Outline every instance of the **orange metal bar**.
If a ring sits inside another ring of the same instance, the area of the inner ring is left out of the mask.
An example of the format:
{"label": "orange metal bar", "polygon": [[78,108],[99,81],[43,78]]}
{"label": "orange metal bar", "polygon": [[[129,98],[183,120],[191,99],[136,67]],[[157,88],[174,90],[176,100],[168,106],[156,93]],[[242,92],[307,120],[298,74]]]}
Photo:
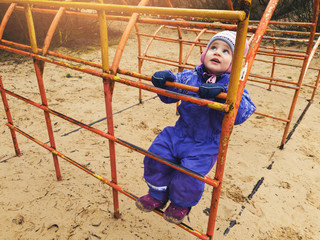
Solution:
{"label": "orange metal bar", "polygon": [[[111,67],[110,72],[115,75],[119,66],[121,57],[123,53],[124,49],[125,46],[129,38],[131,32],[133,28],[136,24],[139,14],[137,13],[133,13],[125,29],[118,45],[118,47],[114,56],[113,62]],[[141,0],[138,5],[139,6],[144,6],[148,4],[149,0]],[[111,94],[112,94],[114,86],[113,84],[111,87]]]}
{"label": "orange metal bar", "polygon": [[255,74],[249,74],[250,77],[254,77],[258,78],[265,79],[278,82],[286,83],[296,85],[298,85],[298,83],[286,80],[280,79],[269,77],[259,75]]}
{"label": "orange metal bar", "polygon": [[[98,13],[99,24],[100,34],[101,49],[102,67],[103,72],[109,73],[109,65],[108,42],[108,33],[107,28],[106,15],[104,10],[99,10]],[[103,78],[104,93],[105,99],[106,116],[107,120],[108,132],[110,135],[114,136],[114,129],[112,113],[112,96],[111,87],[112,83],[107,79]],[[115,142],[109,139],[109,146],[110,160],[111,172],[112,182],[117,185],[116,155],[115,148]],[[119,204],[119,200],[118,191],[113,187],[113,194],[114,216],[116,219],[120,219]],[[100,0],[100,3],[103,3],[103,0]]]}
{"label": "orange metal bar", "polygon": [[2,40],[2,35],[3,37],[4,30],[9,19],[11,15],[17,4],[15,3],[11,3],[4,16],[1,22],[0,29],[0,40]]}
{"label": "orange metal bar", "polygon": [[277,52],[273,51],[259,50],[258,53],[264,53],[269,55],[270,56],[283,56],[281,57],[289,56],[290,58],[295,57],[300,57],[300,59],[304,59],[306,56],[306,54],[293,53],[285,52]]}
{"label": "orange metal bar", "polygon": [[60,8],[55,16],[55,17],[51,24],[45,39],[44,41],[44,45],[42,49],[42,54],[45,55],[46,55],[51,42],[53,37],[53,35],[60,21],[65,10],[65,8],[61,7],[63,8]]}
{"label": "orange metal bar", "polygon": [[[236,113],[237,113],[238,106],[236,106],[237,94],[241,95],[240,94],[241,89],[238,89],[238,85],[240,77],[240,74],[244,52],[244,48],[246,41],[248,24],[249,22],[249,15],[246,20],[238,23],[237,33],[234,53],[228,91],[227,96],[226,103],[230,105],[230,109],[228,113],[224,114],[222,125],[218,156],[216,166],[215,179],[222,183],[229,139],[233,128]],[[209,221],[208,219],[207,235],[212,239],[214,230],[220,196],[221,190],[221,183],[218,187],[213,189],[210,210]],[[251,0],[241,0],[240,6],[251,7]]]}
{"label": "orange metal bar", "polygon": [[56,61],[43,56],[11,48],[6,46],[0,45],[0,49],[8,51],[13,52],[38,59],[42,61],[53,63],[57,65],[66,67],[72,69],[87,73],[92,75],[105,78],[105,77],[109,78],[113,81],[121,83],[135,87],[143,89],[170,97],[182,100],[191,102],[203,106],[207,106],[207,107],[226,112],[230,111],[229,110],[229,105],[225,103],[214,102],[209,100],[186,96],[186,95],[173,92],[162,89],[159,89],[155,87],[127,79],[117,77],[113,75],[108,74],[99,72],[95,70],[79,67],[66,63],[60,61]]}
{"label": "orange metal bar", "polygon": [[[185,58],[184,59],[182,64],[185,65],[187,64],[187,61],[191,54],[193,49],[194,48],[196,44],[194,44],[196,43],[192,44]],[[202,29],[200,33],[197,36],[194,41],[194,42],[198,42],[199,41],[201,36],[208,30],[206,29]]]}
{"label": "orange metal bar", "polygon": [[[2,79],[0,75],[0,91],[3,103],[7,118],[7,122],[10,124],[13,124],[13,121],[9,106],[4,89]],[[10,130],[12,139],[15,150],[16,156],[21,156],[21,153],[18,144],[15,132],[11,128]]]}
{"label": "orange metal bar", "polygon": [[317,90],[318,84],[319,86],[320,75],[320,71],[319,69],[318,75],[316,80],[314,89],[311,97],[310,101],[313,102],[315,94]]}
{"label": "orange metal bar", "polygon": [[227,5],[228,3],[229,10],[234,10],[232,1],[231,0],[227,0]]}
{"label": "orange metal bar", "polygon": [[4,92],[25,102],[43,110],[49,113],[68,121],[90,131],[115,142],[123,146],[150,157],[180,171],[184,172],[184,173],[194,177],[197,179],[215,187],[219,185],[219,182],[206,176],[196,173],[190,170],[161,157],[139,147],[135,145],[115,137],[116,136],[104,132],[89,125],[83,123],[77,120],[62,114],[50,108],[25,98],[8,90],[3,89]]}
{"label": "orange metal bar", "polygon": [[294,89],[298,89],[298,86],[288,86],[284,85],[271,82],[267,82],[254,79],[248,78],[247,80],[254,82],[265,84],[276,86],[284,88]]}
{"label": "orange metal bar", "polygon": [[290,120],[283,118],[275,117],[275,116],[262,113],[256,111],[255,114],[267,117],[278,120],[285,122],[289,122]]}
{"label": "orange metal bar", "polygon": [[[307,69],[310,69],[310,66],[309,68],[312,59],[313,59],[314,54],[315,56],[316,51],[318,48],[320,44],[320,37],[319,37],[316,42],[311,51],[308,61],[307,65]],[[312,102],[316,91],[317,89],[319,79],[317,78],[315,85],[315,88],[312,94],[312,96],[310,100]],[[305,71],[304,78],[306,73]]]}
{"label": "orange metal bar", "polygon": [[[48,106],[45,90],[43,80],[43,74],[44,62],[34,59],[34,65],[37,79],[40,93],[41,97],[42,103],[44,106]],[[25,5],[25,13],[27,21],[29,36],[30,37],[31,49],[35,55],[38,51],[35,32],[32,15],[29,5]],[[55,148],[55,143],[52,126],[50,116],[47,112],[44,112],[47,128],[51,146],[53,148]],[[53,158],[56,174],[57,179],[58,181],[62,180],[59,164],[57,156],[53,154]]]}
{"label": "orange metal bar", "polygon": [[[319,4],[320,0],[315,0],[314,2],[313,17],[313,21],[311,21],[315,24],[311,26],[311,29],[309,38],[309,42],[306,53],[308,57],[306,57],[303,63],[302,70],[301,70],[298,82],[300,88],[296,90],[294,95],[291,107],[289,112],[288,119],[291,121],[300,91],[303,79],[304,79],[308,66],[311,60],[310,56],[315,35],[316,29],[316,24],[318,20],[319,10]],[[290,122],[288,122],[285,127],[284,133],[281,141],[280,148],[281,149],[283,149],[289,129],[290,125]]]}
{"label": "orange metal bar", "polygon": [[[140,51],[139,49],[138,62],[138,70],[140,74],[142,71],[143,62],[145,58],[147,52],[150,47],[150,46],[156,35],[164,26],[163,25],[159,27],[153,35],[151,39],[149,41],[146,47],[145,48],[144,52],[141,55],[141,41],[138,42]],[[142,103],[142,92],[140,88],[139,91],[139,102]],[[140,41],[140,37],[142,35],[138,32],[136,32],[139,39]],[[139,80],[140,82],[140,79]]]}
{"label": "orange metal bar", "polygon": [[[270,77],[272,78],[274,77],[275,67],[276,57],[277,56],[273,55],[272,65],[271,73]],[[276,41],[274,38],[273,43],[273,54],[276,52]],[[271,86],[273,85],[269,84],[268,90],[271,90]],[[272,36],[274,36],[274,35],[272,32]],[[272,82],[272,80],[269,81]]]}
{"label": "orange metal bar", "polygon": [[[125,195],[135,201],[136,201],[137,197],[131,193],[123,189],[123,188],[109,180],[98,174],[87,168],[86,166],[82,165],[56,150],[37,139],[26,133],[12,124],[7,123],[9,124],[6,125],[12,130],[17,132],[36,143],[49,151],[53,154],[55,154],[73,165],[84,171],[90,175],[94,177]],[[208,240],[208,236],[205,235],[199,231],[183,223],[179,224],[178,225],[178,226],[201,239]],[[163,212],[157,209],[153,211],[162,216]]]}

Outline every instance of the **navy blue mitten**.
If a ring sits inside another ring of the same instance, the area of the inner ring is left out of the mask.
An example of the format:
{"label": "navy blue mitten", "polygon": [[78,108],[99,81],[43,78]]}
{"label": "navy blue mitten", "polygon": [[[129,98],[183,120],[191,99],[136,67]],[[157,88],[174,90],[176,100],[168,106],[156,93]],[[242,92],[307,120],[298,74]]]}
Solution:
{"label": "navy blue mitten", "polygon": [[175,80],[175,76],[170,71],[166,70],[164,71],[160,71],[153,74],[152,78],[152,82],[155,87],[164,88],[165,86],[165,82],[168,81],[173,82]]}
{"label": "navy blue mitten", "polygon": [[215,98],[219,93],[224,92],[225,92],[225,90],[223,86],[217,83],[203,83],[199,88],[199,96],[202,98],[210,99],[211,98]]}

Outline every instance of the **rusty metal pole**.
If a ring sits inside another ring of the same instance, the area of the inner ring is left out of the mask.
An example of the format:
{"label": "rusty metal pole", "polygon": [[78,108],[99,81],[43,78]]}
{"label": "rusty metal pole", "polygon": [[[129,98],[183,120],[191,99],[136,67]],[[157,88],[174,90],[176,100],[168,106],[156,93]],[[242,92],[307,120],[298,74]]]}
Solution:
{"label": "rusty metal pole", "polygon": [[[48,106],[45,90],[44,86],[43,77],[44,62],[37,59],[34,59],[34,65],[37,79],[40,93],[41,97],[42,103],[44,106]],[[37,53],[38,51],[35,32],[32,14],[31,12],[30,5],[28,4],[24,6],[25,8],[25,12],[28,28],[30,40],[31,48],[33,53]],[[44,112],[50,143],[52,148],[56,149],[52,125],[51,123],[50,114],[46,112]],[[56,174],[56,176],[58,181],[62,180],[58,159],[56,155],[52,153]]]}
{"label": "rusty metal pole", "polygon": [[[273,55],[272,66],[271,72],[271,76],[269,77],[273,78],[274,76],[275,69],[276,63],[276,55]],[[273,39],[273,51],[275,54],[276,50],[276,39]],[[271,90],[271,86],[273,85],[269,84],[268,90]],[[274,33],[270,34],[274,37]],[[272,80],[269,81],[272,82]]]}
{"label": "rusty metal pole", "polygon": [[236,105],[237,95],[239,91],[238,88],[239,81],[246,40],[248,24],[249,22],[249,13],[251,5],[251,0],[241,0],[242,10],[246,12],[246,19],[243,21],[239,21],[237,31],[234,56],[233,57],[232,68],[230,76],[229,85],[226,102],[230,107],[229,112],[225,113],[223,118],[221,135],[220,140],[218,156],[216,164],[216,168],[215,179],[219,181],[220,185],[216,188],[213,188],[212,195],[207,231],[207,235],[212,239],[217,215],[218,205],[220,197],[221,189],[228,146],[228,144],[233,127],[235,118],[236,110]]}
{"label": "rusty metal pole", "polygon": [[313,21],[312,19],[313,24],[311,27],[308,46],[307,45],[306,55],[305,59],[303,63],[302,70],[301,70],[298,82],[299,87],[295,92],[290,110],[288,117],[290,121],[290,122],[287,122],[285,128],[283,136],[281,141],[280,148],[281,149],[285,148],[284,147],[289,130],[290,124],[293,116],[294,111],[297,101],[301,88],[302,83],[306,73],[308,67],[309,57],[311,52],[314,39],[315,35],[318,18],[319,12],[319,2],[320,0],[315,0],[314,2],[313,15]]}
{"label": "rusty metal pole", "polygon": [[[100,31],[101,52],[102,64],[102,69],[104,73],[109,73],[109,65],[108,42],[108,33],[107,28],[106,15],[104,10],[99,10],[98,15]],[[103,81],[105,102],[107,123],[108,129],[108,133],[114,137],[114,130],[112,108],[112,97],[111,86],[114,84],[109,78],[103,77]],[[112,182],[117,185],[116,155],[115,148],[115,142],[109,138],[109,150],[110,156],[111,174]],[[113,188],[113,195],[114,213],[114,217],[118,219],[120,218],[119,207],[119,200],[117,188]],[[104,0],[100,0],[101,4]]]}
{"label": "rusty metal pole", "polygon": [[[7,118],[7,120],[9,124],[13,124],[13,121],[11,113],[8,102],[6,96],[6,95],[3,89],[4,89],[3,82],[1,76],[0,77],[0,91],[3,103]],[[0,40],[2,39],[3,33],[6,25],[11,15],[17,4],[13,3],[12,3],[7,10],[1,22],[0,29]],[[10,128],[10,131],[13,143],[15,150],[16,156],[21,156],[21,153],[19,148],[18,143],[16,136],[16,134],[14,130]]]}
{"label": "rusty metal pole", "polygon": [[[8,123],[12,125],[13,125],[13,121],[12,117],[8,103],[6,96],[6,95],[3,89],[4,89],[3,83],[0,75],[0,91],[3,103],[7,118]],[[16,156],[21,156],[21,153],[18,144],[15,131],[14,130],[10,128],[11,135],[13,143],[15,150]]]}

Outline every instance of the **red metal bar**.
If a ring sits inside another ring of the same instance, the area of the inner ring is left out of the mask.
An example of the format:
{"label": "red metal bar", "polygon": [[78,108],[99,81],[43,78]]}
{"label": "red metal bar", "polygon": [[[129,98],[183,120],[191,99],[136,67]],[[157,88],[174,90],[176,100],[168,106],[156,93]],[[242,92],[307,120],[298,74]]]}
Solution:
{"label": "red metal bar", "polygon": [[[309,27],[313,26],[313,23],[307,22],[289,22],[273,21],[269,21],[268,25],[279,25],[294,26],[298,26]],[[259,24],[261,22],[259,21],[252,20],[248,21],[251,23],[255,23]]]}
{"label": "red metal bar", "polygon": [[[104,93],[105,101],[106,112],[108,129],[108,133],[113,136],[114,136],[114,130],[112,108],[112,103],[111,84],[112,84],[110,80],[103,78]],[[110,160],[112,177],[112,182],[116,184],[117,184],[117,178],[116,163],[115,142],[113,141],[109,141]],[[114,212],[115,219],[116,218],[120,218],[119,207],[119,203],[117,191],[114,188],[113,191]]]}
{"label": "red metal bar", "polygon": [[287,83],[289,84],[298,85],[298,83],[286,80],[274,78],[265,76],[263,76],[255,74],[249,74],[250,77],[254,77],[264,79],[273,81],[278,82]]}
{"label": "red metal bar", "polygon": [[[141,41],[137,42],[139,43],[139,49],[140,49],[138,57],[138,70],[140,74],[142,72],[142,68],[145,57],[148,50],[152,42],[156,35],[164,26],[163,25],[159,27],[153,35],[151,39],[149,41],[146,47],[145,48],[144,52],[141,55]],[[141,104],[142,100],[142,92],[140,88],[139,90],[139,101]],[[136,32],[139,39],[140,40],[141,33],[137,32]],[[139,80],[140,82],[140,77]]]}
{"label": "red metal bar", "polygon": [[[273,78],[274,78],[275,67],[276,57],[277,56],[273,56],[272,65],[271,73],[270,77]],[[277,48],[276,47],[276,41],[274,38],[273,43],[273,53],[275,53]],[[268,90],[271,90],[271,86],[273,85],[269,84]],[[273,36],[274,36],[273,32],[272,35]],[[269,81],[272,82],[272,80]]]}
{"label": "red metal bar", "polygon": [[[96,178],[102,182],[108,185],[114,189],[118,191],[135,201],[136,201],[137,197],[133,194],[125,190],[121,187],[113,182],[108,180],[102,176],[96,173],[89,169],[85,166],[75,161],[53,148],[49,146],[37,139],[26,133],[12,124],[7,123],[6,125],[12,130],[17,132],[41,146],[49,151],[53,154],[55,154],[73,165],[84,171],[90,175]],[[209,238],[208,237],[197,230],[192,228],[191,227],[187,225],[182,223],[177,225],[182,228],[201,239],[203,239],[207,240]],[[155,212],[160,215],[163,215],[163,211],[156,209]]]}
{"label": "red metal bar", "polygon": [[[48,106],[45,90],[43,80],[44,61],[39,60],[34,58],[34,63],[35,71],[36,75],[42,103],[44,106]],[[37,54],[38,51],[35,31],[32,14],[31,12],[30,5],[25,5],[25,14],[28,28],[30,43],[33,54]],[[55,148],[55,144],[52,126],[50,117],[49,113],[45,112],[44,112],[46,124],[47,126],[47,131],[49,136],[51,147]],[[59,181],[62,179],[58,160],[57,156],[53,154],[53,160],[56,173],[57,180]]]}
{"label": "red metal bar", "polygon": [[[48,105],[44,86],[43,79],[43,70],[44,62],[35,59],[34,61],[34,65],[37,79],[40,93],[42,102],[42,105],[48,107]],[[45,119],[47,127],[48,135],[50,140],[50,144],[53,149],[55,149],[56,148],[53,131],[53,130],[49,112],[44,111]],[[58,181],[62,180],[59,164],[57,156],[53,153],[53,159],[56,172],[56,176]]]}
{"label": "red metal bar", "polygon": [[146,84],[141,83],[127,79],[117,77],[113,75],[108,74],[91,69],[75,66],[64,62],[58,61],[36,54],[28,52],[21,50],[11,48],[6,46],[0,45],[0,49],[35,58],[45,62],[49,62],[61,66],[87,73],[96,76],[101,77],[105,77],[117,82],[121,83],[153,92],[181,100],[187,101],[198,104],[198,105],[205,106],[227,112],[229,111],[229,105],[204,99],[196,98],[162,89],[157,88]]}
{"label": "red metal bar", "polygon": [[[0,75],[0,91],[3,103],[7,118],[7,120],[9,124],[13,124],[13,121],[9,106],[4,89],[2,79]],[[18,144],[15,132],[14,130],[10,129],[12,139],[16,155],[17,156],[21,156],[21,153]]]}
{"label": "red metal bar", "polygon": [[304,59],[306,56],[305,52],[304,54],[293,53],[285,52],[266,51],[264,50],[260,50],[257,52],[261,53],[265,53],[270,55],[271,56],[289,56],[290,58],[293,57],[301,57],[301,59]]}
{"label": "red metal bar", "polygon": [[298,89],[298,87],[296,86],[288,86],[280,84],[279,84],[272,82],[267,82],[254,79],[249,78],[246,80],[259,83],[271,85],[280,87],[285,88],[294,89]]}
{"label": "red metal bar", "polygon": [[[303,79],[304,79],[309,63],[311,60],[310,56],[315,35],[316,29],[316,24],[318,20],[319,10],[319,4],[320,0],[315,0],[314,2],[313,15],[313,21],[311,21],[315,24],[311,26],[309,41],[307,49],[306,54],[309,57],[306,57],[303,63],[302,70],[301,70],[298,82],[300,88],[296,90],[294,95],[291,107],[289,112],[288,119],[291,121],[300,91]],[[290,122],[288,122],[285,127],[284,133],[281,141],[280,148],[281,149],[283,149],[289,130],[290,124]]]}
{"label": "red metal bar", "polygon": [[227,0],[227,2],[229,10],[234,10],[232,1],[231,0]]}
{"label": "red metal bar", "polygon": [[[310,53],[307,65],[307,69],[310,69],[310,66],[309,68],[312,59],[313,59],[314,54],[315,56],[316,51],[318,48],[320,44],[320,37],[319,37],[312,49]],[[315,88],[313,92],[312,96],[310,100],[312,103],[316,90],[317,90],[318,82],[317,84],[318,79],[318,77],[315,84]],[[305,71],[304,78],[306,73]]]}
{"label": "red metal bar", "polygon": [[260,51],[257,53],[260,55],[275,56],[281,58],[287,58],[291,59],[304,60],[305,58],[306,57],[292,56],[288,56],[280,54],[273,54],[267,53]]}
{"label": "red metal bar", "polygon": [[278,120],[285,122],[289,122],[290,120],[283,118],[275,117],[275,116],[262,113],[256,111],[255,114],[267,117]]}
{"label": "red metal bar", "polygon": [[[224,170],[226,159],[227,150],[230,137],[233,127],[235,118],[240,100],[236,98],[242,95],[243,89],[239,88],[242,76],[240,76],[240,72],[242,63],[242,59],[244,54],[244,47],[246,42],[247,32],[249,20],[249,15],[243,22],[238,22],[237,33],[236,39],[234,56],[232,64],[233,64],[231,71],[230,78],[228,93],[226,101],[230,106],[230,111],[224,114],[222,125],[218,155],[216,165],[215,179],[222,183],[223,179]],[[213,189],[207,230],[207,234],[211,240],[213,236],[216,219],[221,190],[221,183],[218,187]],[[240,6],[250,8],[251,4],[251,0],[241,0]]]}
{"label": "red metal bar", "polygon": [[[193,92],[198,92],[200,88],[173,82],[166,82],[165,86],[169,86]],[[127,70],[122,69],[118,69],[118,71],[117,72],[121,74],[130,76],[142,79],[149,81],[151,81],[151,77],[149,76],[144,75]],[[225,93],[221,93],[217,95],[217,98],[224,99],[226,99],[227,94]]]}
{"label": "red metal bar", "polygon": [[6,89],[2,89],[2,91],[25,102],[41,109],[49,113],[66,120],[81,127],[97,134],[121,145],[128,148],[150,157],[167,165],[175,169],[179,170],[204,182],[214,187],[218,186],[219,182],[213,179],[209,178],[205,176],[191,171],[186,168],[181,167],[181,166],[171,162],[170,161],[141,148],[137,146],[115,137],[111,135],[93,127],[85,124],[79,121],[67,116],[52,109],[30,100],[25,98]]}
{"label": "red metal bar", "polygon": [[318,84],[319,86],[320,75],[320,71],[319,69],[318,75],[316,80],[314,89],[311,97],[310,101],[313,102],[315,94],[317,90]]}

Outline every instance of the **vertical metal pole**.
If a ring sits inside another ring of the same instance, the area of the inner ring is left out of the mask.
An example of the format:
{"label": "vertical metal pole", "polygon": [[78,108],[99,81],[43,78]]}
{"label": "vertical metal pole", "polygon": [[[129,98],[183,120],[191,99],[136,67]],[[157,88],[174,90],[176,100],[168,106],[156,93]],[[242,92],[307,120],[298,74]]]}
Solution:
{"label": "vertical metal pole", "polygon": [[[43,76],[44,62],[34,59],[34,65],[37,79],[40,93],[42,102],[42,106],[43,105],[47,107],[48,106],[44,85],[43,80]],[[33,53],[37,53],[38,52],[35,32],[33,20],[31,11],[30,6],[28,3],[24,8],[25,8],[25,13],[27,21],[31,47]],[[44,111],[45,118],[51,147],[55,149],[56,149],[55,143],[52,126],[50,118],[50,114],[48,112]],[[52,154],[56,173],[56,176],[58,181],[62,180],[60,170],[57,154]]]}
{"label": "vertical metal pole", "polygon": [[[13,125],[12,115],[11,114],[8,103],[5,92],[2,90],[4,89],[2,80],[0,75],[0,90],[3,103],[7,118],[8,123],[12,125]],[[15,131],[13,129],[9,128],[11,133],[13,143],[15,150],[16,156],[21,156],[21,154],[20,149],[19,149],[17,140]]]}
{"label": "vertical metal pole", "polygon": [[[221,182],[217,188],[213,188],[212,195],[207,231],[207,234],[212,240],[214,229],[217,213],[219,200],[220,196],[224,170],[229,139],[233,128],[235,116],[236,112],[235,105],[237,99],[239,79],[242,66],[242,60],[243,58],[248,26],[249,20],[249,15],[243,22],[238,22],[236,41],[235,46],[236,46],[233,58],[232,68],[230,77],[229,86],[226,102],[230,105],[230,111],[224,115],[220,140],[219,151],[216,165],[217,164],[215,176],[215,179]],[[249,11],[251,4],[251,0],[241,0],[241,6],[245,6]]]}
{"label": "vertical metal pole", "polygon": [[[12,125],[13,125],[13,121],[9,106],[6,96],[5,92],[1,90],[5,89],[4,88],[2,80],[0,75],[0,87],[1,95],[3,103],[7,118],[8,123]],[[3,33],[7,23],[14,9],[15,9],[16,3],[12,3],[7,10],[1,22],[0,29],[0,40],[2,39]],[[10,128],[10,130],[14,147],[15,149],[16,156],[21,156],[21,153],[18,144],[15,131],[14,130]]]}
{"label": "vertical metal pole", "polygon": [[[103,72],[109,73],[109,65],[108,42],[108,35],[106,17],[105,11],[101,10],[98,12],[100,32],[101,49],[102,65]],[[110,135],[114,136],[114,130],[112,110],[112,94],[111,89],[112,83],[109,79],[103,78],[104,91],[107,120],[108,132]],[[109,138],[109,146],[110,158],[111,172],[112,182],[117,185],[116,155],[115,150],[115,142]],[[114,216],[116,219],[120,218],[119,207],[119,203],[118,192],[114,187],[113,189]],[[104,0],[100,0],[101,4]]]}
{"label": "vertical metal pole", "polygon": [[[144,61],[140,58],[141,56],[141,39],[139,29],[136,23],[135,26],[137,36],[138,48],[138,72],[141,73],[142,69],[142,61]],[[139,88],[139,102],[141,105],[142,101],[142,90],[143,89]],[[141,78],[138,78],[139,82],[141,82]]]}
{"label": "vertical metal pole", "polygon": [[310,101],[311,102],[313,102],[314,97],[317,90],[318,84],[319,86],[320,74],[320,70],[319,70],[316,82],[315,83],[315,87],[312,94]]}
{"label": "vertical metal pole", "polygon": [[234,10],[232,1],[231,0],[227,0],[227,5],[228,3],[229,10]]}
{"label": "vertical metal pole", "polygon": [[309,59],[312,48],[313,43],[318,19],[319,9],[319,2],[320,0],[315,0],[314,2],[313,15],[313,21],[312,19],[313,24],[311,27],[308,46],[307,47],[306,54],[300,74],[298,82],[298,89],[296,89],[288,116],[289,122],[286,123],[286,125],[282,139],[280,146],[280,149],[283,149],[287,136],[294,111],[297,101],[301,88],[302,82],[305,76],[309,63]]}
{"label": "vertical metal pole", "polygon": [[[274,76],[276,60],[276,56],[274,54],[273,59],[271,74],[271,78],[275,77]],[[273,39],[273,52],[276,52],[276,41],[277,40]],[[271,90],[271,86],[273,85],[269,84],[268,90]],[[274,33],[272,33],[273,38],[274,37]],[[272,82],[272,80],[269,81]]]}

